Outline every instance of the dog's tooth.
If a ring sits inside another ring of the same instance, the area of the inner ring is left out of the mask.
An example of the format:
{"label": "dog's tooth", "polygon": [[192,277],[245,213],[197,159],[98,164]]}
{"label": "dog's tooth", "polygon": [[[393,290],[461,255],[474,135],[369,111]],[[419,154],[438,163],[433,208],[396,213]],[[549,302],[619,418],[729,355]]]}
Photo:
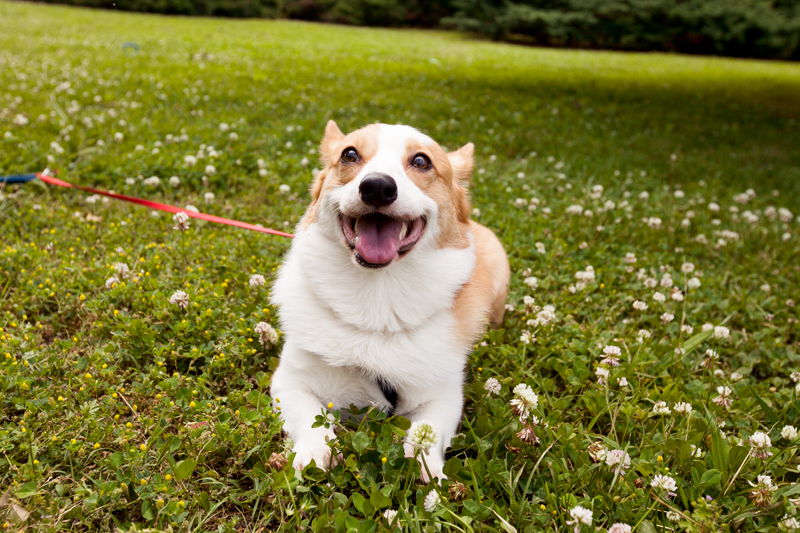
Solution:
{"label": "dog's tooth", "polygon": [[402,226],[400,233],[400,238],[401,242],[406,236],[408,231],[408,223],[404,220]]}

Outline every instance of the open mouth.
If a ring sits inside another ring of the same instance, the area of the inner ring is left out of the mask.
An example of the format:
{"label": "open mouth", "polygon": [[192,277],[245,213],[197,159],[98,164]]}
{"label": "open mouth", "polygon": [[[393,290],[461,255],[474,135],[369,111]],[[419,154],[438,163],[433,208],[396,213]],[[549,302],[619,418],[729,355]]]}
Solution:
{"label": "open mouth", "polygon": [[421,217],[411,220],[394,218],[380,213],[372,213],[357,217],[352,217],[344,214],[340,215],[343,233],[351,249],[357,262],[364,267],[373,268],[380,268],[388,265],[396,258],[410,251],[423,235],[426,224],[425,218]]}

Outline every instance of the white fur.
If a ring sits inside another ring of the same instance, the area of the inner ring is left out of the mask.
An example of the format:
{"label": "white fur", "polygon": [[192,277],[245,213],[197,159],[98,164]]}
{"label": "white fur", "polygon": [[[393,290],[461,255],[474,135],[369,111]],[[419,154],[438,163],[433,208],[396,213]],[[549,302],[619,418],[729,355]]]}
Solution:
{"label": "white fur", "polygon": [[[326,467],[331,455],[325,440],[335,437],[329,429],[311,427],[315,418],[330,401],[338,408],[372,405],[385,408],[389,406],[375,380],[379,376],[393,385],[398,393],[397,413],[413,420],[428,420],[438,428],[443,439],[425,460],[433,476],[442,477],[443,453],[457,430],[462,410],[463,367],[470,348],[469,339],[459,338],[451,308],[458,290],[469,280],[475,264],[474,244],[464,249],[440,249],[435,245],[437,205],[406,176],[400,159],[408,137],[421,134],[409,127],[381,126],[378,152],[354,181],[321,196],[316,222],[297,234],[272,291],[272,302],[280,307],[280,320],[286,340],[279,367],[273,377],[271,394],[281,409],[285,429],[294,442],[295,466],[302,467],[314,459],[318,466]],[[343,241],[338,213],[356,195],[359,178],[374,170],[392,175],[398,183],[398,199],[392,206],[392,212],[412,216],[426,215],[428,222],[426,232],[411,252],[385,268],[371,269],[358,266]]]}

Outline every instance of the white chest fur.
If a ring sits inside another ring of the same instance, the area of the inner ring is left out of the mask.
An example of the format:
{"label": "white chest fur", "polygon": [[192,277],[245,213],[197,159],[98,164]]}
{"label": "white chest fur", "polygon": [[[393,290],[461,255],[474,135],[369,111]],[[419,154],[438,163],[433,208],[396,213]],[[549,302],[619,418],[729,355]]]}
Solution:
{"label": "white chest fur", "polygon": [[457,292],[469,279],[475,264],[474,245],[464,249],[437,249],[428,247],[416,249],[388,268],[371,270],[354,264],[350,253],[341,243],[325,235],[320,225],[313,224],[295,238],[272,292],[272,302],[279,306],[283,331],[291,342],[319,356],[329,365],[357,367],[371,374],[382,376],[398,386],[426,387],[461,372],[467,347],[462,339],[455,338],[455,318],[450,310]]}

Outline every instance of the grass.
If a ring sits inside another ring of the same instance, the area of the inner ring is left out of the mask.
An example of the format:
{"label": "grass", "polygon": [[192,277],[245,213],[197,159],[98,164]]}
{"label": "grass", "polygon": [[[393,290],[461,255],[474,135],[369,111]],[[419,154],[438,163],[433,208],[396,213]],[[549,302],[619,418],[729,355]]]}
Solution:
{"label": "grass", "polygon": [[[507,322],[477,346],[467,365],[465,417],[450,451],[443,485],[422,485],[398,443],[407,422],[371,412],[356,427],[348,421],[335,445],[348,461],[328,474],[311,467],[300,473],[283,464],[289,451],[267,393],[280,348],[260,346],[254,327],[260,320],[279,326],[268,300],[268,285],[289,244],[286,239],[193,221],[189,232],[174,232],[170,216],[33,183],[0,191],[0,529],[232,531],[293,530],[602,531],[621,521],[644,533],[666,530],[760,532],[792,529],[798,499],[798,442],[784,426],[797,426],[800,412],[793,372],[798,371],[798,221],[800,209],[800,67],[795,64],[678,56],[533,49],[468,40],[454,33],[360,29],[290,22],[183,19],[0,2],[0,174],[58,168],[63,178],[290,231],[304,210],[321,132],[329,117],[347,131],[373,121],[411,123],[452,149],[471,140],[477,153],[472,195],[477,219],[497,232],[509,252],[513,273]],[[536,446],[519,438],[523,425],[511,410],[512,389],[524,382],[538,395]],[[620,347],[619,367],[600,362],[606,345]],[[554,323],[532,323],[546,305],[554,305]],[[177,289],[190,296],[185,311],[168,301]],[[593,511],[591,525],[575,522],[577,505]],[[498,379],[501,392],[489,395],[483,386],[488,378]],[[249,287],[252,274],[266,275],[267,288]],[[676,486],[652,487],[657,475],[671,477]],[[442,494],[436,507],[423,505],[432,490]],[[676,412],[677,401],[692,405],[689,415]],[[624,473],[607,463],[623,456]],[[190,167],[184,156],[204,156]]]}

